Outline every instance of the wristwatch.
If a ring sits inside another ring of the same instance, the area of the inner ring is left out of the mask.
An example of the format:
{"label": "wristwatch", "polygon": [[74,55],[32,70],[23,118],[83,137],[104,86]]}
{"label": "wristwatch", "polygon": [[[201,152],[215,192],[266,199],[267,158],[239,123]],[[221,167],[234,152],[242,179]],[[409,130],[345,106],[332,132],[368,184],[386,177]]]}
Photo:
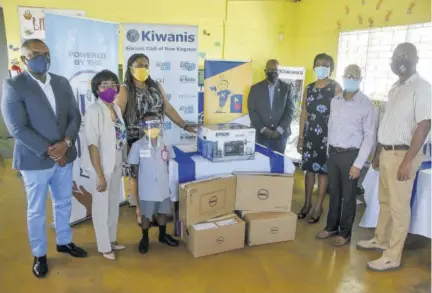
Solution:
{"label": "wristwatch", "polygon": [[73,145],[71,140],[67,138],[63,141],[65,141],[68,147],[69,148],[73,146],[71,145]]}

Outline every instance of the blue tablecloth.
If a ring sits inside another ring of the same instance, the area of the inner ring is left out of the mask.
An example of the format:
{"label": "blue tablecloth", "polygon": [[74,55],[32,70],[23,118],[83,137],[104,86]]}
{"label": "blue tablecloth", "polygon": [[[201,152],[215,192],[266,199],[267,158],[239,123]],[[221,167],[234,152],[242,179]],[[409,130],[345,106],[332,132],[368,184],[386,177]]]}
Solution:
{"label": "blue tablecloth", "polygon": [[[430,161],[425,161],[418,172],[414,184],[411,204],[412,212],[409,233],[416,234],[431,238],[432,234],[431,227],[432,221],[431,212],[432,194],[431,181],[432,177]],[[365,195],[366,209],[360,223],[360,227],[371,228],[376,227],[380,209],[378,196],[379,182],[379,172],[370,167],[366,176],[363,182],[363,186],[365,190]]]}
{"label": "blue tablecloth", "polygon": [[277,173],[294,174],[295,167],[291,160],[279,153],[274,152],[264,146],[257,144],[256,149],[255,160],[236,161],[220,162],[214,163],[204,158],[197,153],[195,147],[189,146],[173,146],[175,158],[170,160],[169,168],[170,178],[171,199],[178,202],[178,184],[181,183],[202,179],[217,175],[228,174],[235,172],[252,172]]}

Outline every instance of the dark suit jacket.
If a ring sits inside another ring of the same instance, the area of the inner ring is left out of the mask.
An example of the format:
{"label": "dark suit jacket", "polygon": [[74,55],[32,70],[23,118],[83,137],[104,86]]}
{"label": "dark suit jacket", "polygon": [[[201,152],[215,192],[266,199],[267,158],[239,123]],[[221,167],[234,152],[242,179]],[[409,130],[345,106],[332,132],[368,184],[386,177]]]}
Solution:
{"label": "dark suit jacket", "polygon": [[248,110],[251,122],[251,127],[256,128],[257,138],[261,135],[260,131],[265,127],[271,130],[275,130],[280,126],[284,132],[282,136],[286,138],[291,134],[290,122],[293,116],[295,104],[291,97],[291,90],[288,84],[280,80],[278,82],[275,89],[272,108],[270,105],[270,99],[267,79],[252,86],[248,99]]}
{"label": "dark suit jacket", "polygon": [[[16,139],[14,150],[13,163],[14,168],[20,170],[40,170],[52,168],[56,163],[47,154],[48,147],[53,144],[62,140],[67,136],[75,142],[81,123],[81,117],[71,86],[66,78],[51,73],[51,85],[56,101],[56,115],[54,112],[45,94],[36,81],[26,72],[11,79],[5,81],[3,87],[3,97],[1,103],[1,109],[7,127],[12,136]],[[74,144],[67,152],[68,164],[76,160],[77,152]]]}

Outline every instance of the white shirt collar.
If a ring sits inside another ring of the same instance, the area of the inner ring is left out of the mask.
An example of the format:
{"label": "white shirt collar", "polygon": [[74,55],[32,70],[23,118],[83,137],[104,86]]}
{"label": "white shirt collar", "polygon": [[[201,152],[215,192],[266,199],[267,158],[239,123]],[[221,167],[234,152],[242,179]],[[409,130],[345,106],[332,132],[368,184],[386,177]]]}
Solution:
{"label": "white shirt collar", "polygon": [[[364,96],[364,93],[360,90],[358,90],[356,94],[349,100],[346,102],[353,101],[357,101],[360,97]],[[344,94],[344,91],[343,91],[337,95],[336,98],[337,99],[343,100],[345,101],[343,94]]]}
{"label": "white shirt collar", "polygon": [[268,87],[270,88],[274,88],[278,85],[279,81],[279,79],[273,84],[272,84],[267,81]]}
{"label": "white shirt collar", "polygon": [[417,80],[420,76],[417,71],[416,73],[415,73],[405,81],[402,84],[399,80],[396,82],[396,86],[399,86],[408,85]]}
{"label": "white shirt collar", "polygon": [[37,79],[29,72],[28,71],[29,76],[39,84],[42,86],[46,86],[50,84],[51,78],[50,74],[48,73],[46,74],[46,78],[45,83],[44,83]]}

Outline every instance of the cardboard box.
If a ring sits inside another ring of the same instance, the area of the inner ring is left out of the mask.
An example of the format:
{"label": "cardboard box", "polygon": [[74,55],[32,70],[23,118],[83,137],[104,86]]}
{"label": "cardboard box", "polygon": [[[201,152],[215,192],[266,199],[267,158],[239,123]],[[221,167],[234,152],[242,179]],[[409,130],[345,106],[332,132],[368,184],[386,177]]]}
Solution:
{"label": "cardboard box", "polygon": [[190,182],[179,185],[179,213],[180,221],[184,223],[187,227],[191,225],[205,221],[209,219],[223,215],[230,214],[234,211],[236,194],[236,176],[228,175],[226,176],[220,176],[207,179]]}
{"label": "cardboard box", "polygon": [[216,254],[237,249],[244,248],[245,242],[245,223],[241,218],[234,214],[230,214],[222,217],[216,218],[206,222],[192,225],[187,228],[184,227],[183,238],[189,250],[196,258],[204,256]]}
{"label": "cardboard box", "polygon": [[231,123],[231,124],[208,125],[199,127],[197,138],[197,150],[202,156],[213,162],[231,161],[238,160],[250,160],[255,158],[255,129],[244,126],[240,124]]}
{"label": "cardboard box", "polygon": [[254,174],[238,173],[237,176],[236,200],[235,209],[237,210],[261,212],[289,212],[291,207],[294,179],[291,175],[285,174]]}
{"label": "cardboard box", "polygon": [[295,239],[297,220],[297,215],[291,212],[278,213],[270,212],[261,213],[243,212],[241,216],[246,221],[246,242],[248,246],[251,246],[288,241]]}

